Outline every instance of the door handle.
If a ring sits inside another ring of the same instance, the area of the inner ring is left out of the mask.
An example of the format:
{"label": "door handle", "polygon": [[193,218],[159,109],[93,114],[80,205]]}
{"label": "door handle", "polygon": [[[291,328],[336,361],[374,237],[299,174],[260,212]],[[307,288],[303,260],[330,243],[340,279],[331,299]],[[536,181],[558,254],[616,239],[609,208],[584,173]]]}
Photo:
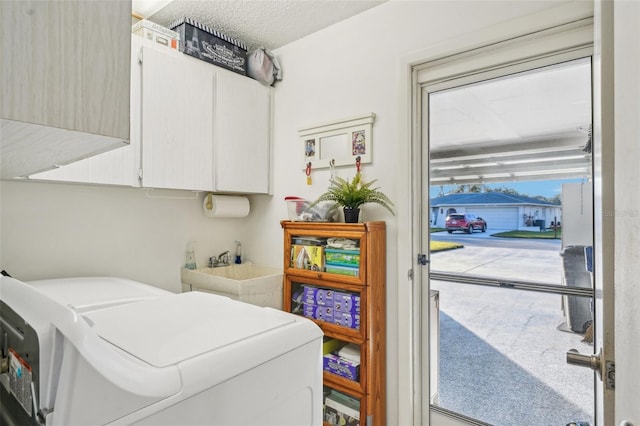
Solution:
{"label": "door handle", "polygon": [[599,378],[602,379],[602,366],[601,357],[602,349],[598,354],[594,355],[590,355],[580,354],[578,350],[574,349],[570,349],[566,354],[566,361],[568,364],[590,368],[598,373]]}

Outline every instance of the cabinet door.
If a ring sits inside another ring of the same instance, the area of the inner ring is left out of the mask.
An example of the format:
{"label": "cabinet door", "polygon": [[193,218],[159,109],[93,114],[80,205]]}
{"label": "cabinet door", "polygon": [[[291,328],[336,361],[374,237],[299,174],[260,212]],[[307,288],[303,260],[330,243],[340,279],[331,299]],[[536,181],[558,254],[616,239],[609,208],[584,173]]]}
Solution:
{"label": "cabinet door", "polygon": [[0,1],[0,15],[2,19],[0,50],[2,69],[0,76],[0,124],[2,135],[0,139],[0,178],[9,178],[28,175],[124,145],[129,139],[129,57],[131,1],[104,2],[60,1]]}
{"label": "cabinet door", "polygon": [[270,157],[271,89],[251,79],[225,70],[221,70],[216,73],[215,131],[215,151],[214,182],[216,190],[249,193],[268,193],[270,185]]}
{"label": "cabinet door", "polygon": [[131,35],[130,27],[131,1],[107,2],[88,2],[30,1],[1,1],[2,29],[2,94],[1,103],[2,117],[12,120],[101,135],[129,140],[129,51]]}
{"label": "cabinet door", "polygon": [[142,133],[141,155],[142,169],[142,186],[147,187],[211,191],[213,187],[212,179],[213,159],[213,75],[212,65],[182,55],[177,59],[175,52],[164,52],[143,46],[142,59],[142,115],[141,119]]}

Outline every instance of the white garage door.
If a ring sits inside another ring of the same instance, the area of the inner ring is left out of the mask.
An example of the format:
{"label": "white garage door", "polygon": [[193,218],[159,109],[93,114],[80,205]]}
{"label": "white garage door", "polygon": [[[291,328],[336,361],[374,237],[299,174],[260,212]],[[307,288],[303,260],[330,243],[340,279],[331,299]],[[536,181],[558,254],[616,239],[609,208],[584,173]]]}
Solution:
{"label": "white garage door", "polygon": [[488,228],[492,230],[513,230],[518,229],[518,207],[496,207],[492,208],[488,207],[477,208],[473,207],[468,207],[466,210],[467,213],[471,213],[483,218],[487,223]]}

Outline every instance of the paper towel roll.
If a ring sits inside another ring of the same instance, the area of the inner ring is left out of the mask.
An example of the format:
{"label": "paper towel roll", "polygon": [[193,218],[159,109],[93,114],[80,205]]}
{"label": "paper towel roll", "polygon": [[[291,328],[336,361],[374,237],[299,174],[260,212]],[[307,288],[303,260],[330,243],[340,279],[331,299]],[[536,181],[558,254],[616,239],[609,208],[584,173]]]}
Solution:
{"label": "paper towel roll", "polygon": [[236,218],[245,217],[249,214],[250,206],[248,198],[244,196],[218,195],[208,194],[203,201],[203,207],[204,213],[207,217],[218,218]]}

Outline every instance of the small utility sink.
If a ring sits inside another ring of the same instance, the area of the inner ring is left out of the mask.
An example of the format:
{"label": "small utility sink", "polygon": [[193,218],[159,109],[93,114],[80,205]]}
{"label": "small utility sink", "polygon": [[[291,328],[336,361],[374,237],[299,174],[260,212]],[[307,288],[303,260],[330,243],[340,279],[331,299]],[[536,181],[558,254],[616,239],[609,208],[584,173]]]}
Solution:
{"label": "small utility sink", "polygon": [[192,270],[184,268],[181,269],[182,292],[191,291],[203,291],[225,296],[241,301],[260,306],[264,306],[282,309],[282,290],[283,274],[281,270],[270,267],[246,263],[213,268],[200,268]]}

